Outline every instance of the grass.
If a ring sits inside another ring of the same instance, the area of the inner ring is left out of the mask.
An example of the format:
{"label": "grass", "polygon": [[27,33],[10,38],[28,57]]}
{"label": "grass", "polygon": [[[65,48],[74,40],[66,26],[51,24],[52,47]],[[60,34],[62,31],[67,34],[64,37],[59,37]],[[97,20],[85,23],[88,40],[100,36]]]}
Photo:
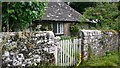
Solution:
{"label": "grass", "polygon": [[86,61],[82,64],[79,66],[119,66],[120,60],[119,58],[120,58],[120,57],[119,57],[120,53],[117,52],[119,51],[113,51],[106,54],[106,55],[95,59],[91,59],[87,61]]}
{"label": "grass", "polygon": [[[115,68],[120,68],[120,67],[118,67],[120,63],[119,60],[120,62],[120,52],[116,51],[111,51],[113,52],[107,52],[105,56],[99,57],[94,59],[90,59],[90,60],[83,62],[85,63],[78,66],[79,67],[75,66],[56,66],[53,64],[51,64],[47,63],[49,64],[44,64],[43,62],[43,64],[36,67],[34,65],[29,68],[91,68],[90,66],[108,66],[108,67],[100,67],[103,68],[109,68],[109,67],[112,68],[110,66],[118,66],[116,67],[112,67]],[[91,67],[94,68],[96,67]],[[89,67],[87,67],[87,66],[88,66]]]}
{"label": "grass", "polygon": [[60,36],[61,40],[67,40],[77,38],[77,37],[65,36]]}

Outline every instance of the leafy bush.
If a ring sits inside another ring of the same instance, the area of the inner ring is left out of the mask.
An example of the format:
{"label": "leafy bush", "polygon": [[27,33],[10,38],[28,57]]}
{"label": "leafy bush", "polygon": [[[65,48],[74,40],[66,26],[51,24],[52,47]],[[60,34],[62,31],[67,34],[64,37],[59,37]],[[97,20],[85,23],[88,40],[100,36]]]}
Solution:
{"label": "leafy bush", "polygon": [[[120,21],[120,11],[118,10],[118,6],[117,5],[119,4],[115,3],[96,3],[98,4],[94,7],[90,7],[86,8],[84,14],[83,12],[83,16],[81,18],[81,22],[84,21],[86,21],[86,19],[93,20],[97,19],[101,21],[99,23],[98,21],[95,28],[100,29],[105,29],[103,30],[108,29],[120,30],[120,25],[119,27],[120,22],[119,19]],[[109,7],[110,6],[112,7]]]}
{"label": "leafy bush", "polygon": [[79,29],[79,25],[74,23],[70,25],[70,28],[71,36],[78,36]]}
{"label": "leafy bush", "polygon": [[3,27],[7,27],[8,32],[9,30],[13,31],[17,31],[22,30],[29,27],[30,24],[31,26],[32,22],[31,24],[32,20],[38,19],[42,19],[41,18],[43,15],[45,10],[44,10],[47,4],[48,3],[40,2],[33,2],[29,1],[31,2],[3,2],[2,5],[2,13],[3,11],[2,16],[2,21]]}

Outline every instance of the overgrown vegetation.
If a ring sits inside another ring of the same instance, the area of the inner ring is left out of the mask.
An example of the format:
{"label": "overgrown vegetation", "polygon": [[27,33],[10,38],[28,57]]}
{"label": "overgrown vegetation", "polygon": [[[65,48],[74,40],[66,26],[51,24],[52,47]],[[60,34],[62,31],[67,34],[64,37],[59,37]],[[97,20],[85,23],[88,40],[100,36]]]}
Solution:
{"label": "overgrown vegetation", "polygon": [[51,68],[55,67],[55,64],[45,63],[47,62],[42,62],[42,63],[37,65],[36,67],[35,64],[31,65],[30,68],[47,68],[50,67],[48,68],[52,67]]}
{"label": "overgrown vegetation", "polygon": [[[47,4],[48,3],[43,3],[33,2],[35,3],[29,2],[11,2],[13,3],[8,2],[4,2],[2,6],[3,6],[2,11],[3,9],[2,21],[3,19],[3,27],[8,27],[4,29],[8,31],[21,31],[25,28],[29,27],[29,25],[31,25],[32,20],[34,20],[38,18],[41,18],[44,13],[44,9]],[[82,21],[84,21],[86,19],[91,19],[95,20],[96,19],[100,20],[100,23],[95,24],[96,27],[93,29],[113,29],[119,31],[120,29],[120,4],[116,3],[101,3],[95,4],[94,2],[95,6],[87,8],[85,6],[86,10],[82,9],[83,15]],[[107,52],[106,55],[95,59],[91,58],[91,59],[85,62],[83,62],[85,63],[79,66],[118,66],[120,64],[119,60],[120,56],[120,52],[119,54],[119,56],[117,51],[113,51],[111,52]],[[80,29],[79,30],[79,26],[83,26],[80,24],[71,24],[70,27],[70,29],[72,37],[61,36],[61,40],[72,39],[76,36],[78,36],[78,33]],[[48,28],[51,26],[49,25],[44,23],[43,26],[42,30],[52,30],[52,28]],[[78,62],[77,62],[78,64],[80,60],[81,62],[80,58],[78,58]],[[46,67],[50,64],[46,63],[45,65]],[[76,6],[74,7],[78,9],[78,6]],[[76,55],[79,57],[80,55],[81,54]],[[76,5],[78,4],[73,3]],[[87,5],[91,6],[90,4]],[[92,24],[93,26],[95,25],[93,24]],[[90,48],[89,51],[91,51]],[[84,7],[83,5],[82,7]],[[83,22],[82,24],[84,24]],[[9,50],[11,50],[10,48]],[[83,12],[84,11],[86,12]]]}
{"label": "overgrown vegetation", "polygon": [[71,36],[75,36],[73,37],[78,36],[79,28],[78,24],[74,23],[70,25],[70,28]]}
{"label": "overgrown vegetation", "polygon": [[110,51],[112,52],[107,52],[106,55],[98,58],[91,59],[87,61],[83,62],[85,63],[79,66],[119,66],[119,52],[117,51]]}
{"label": "overgrown vegetation", "polygon": [[[78,29],[95,29],[102,30],[100,29],[104,30],[108,29],[106,30],[112,30],[110,29],[120,31],[120,24],[119,26],[120,22],[120,2],[115,2],[117,3],[113,2],[90,2],[92,3],[84,2],[76,2],[78,3],[74,2],[71,2],[70,5],[72,7],[80,13],[84,14],[81,16],[80,17],[80,21],[79,25],[77,25],[79,27],[81,27]],[[88,25],[88,28],[87,28],[83,25]],[[89,22],[89,24],[84,24],[87,22]],[[75,27],[77,26],[76,25],[73,25],[73,27]],[[97,22],[96,23],[94,22],[93,21],[93,20]],[[96,21],[97,20],[99,21]]]}
{"label": "overgrown vegetation", "polygon": [[43,17],[44,11],[45,6],[46,8],[47,3],[45,2],[46,3],[42,2],[33,2],[29,1],[31,2],[3,2],[2,5],[2,19],[3,31],[22,31],[23,29],[31,27],[32,21],[36,19],[41,19],[42,15]]}
{"label": "overgrown vegetation", "polygon": [[[90,7],[95,7],[96,6],[96,2],[72,2],[71,1],[70,6],[76,10],[77,11],[83,14],[83,13],[85,10],[85,8]],[[76,6],[76,4],[77,4],[77,5]],[[78,8],[79,8],[79,9],[78,10]]]}
{"label": "overgrown vegetation", "polygon": [[61,40],[65,40],[74,39],[78,37],[65,36],[60,36]]}
{"label": "overgrown vegetation", "polygon": [[98,4],[94,7],[91,7],[85,8],[85,12],[83,13],[83,17],[81,17],[81,22],[86,21],[86,19],[93,20],[100,20],[100,22],[97,22],[96,27],[94,28],[101,29],[105,29],[103,30],[107,29],[111,29],[118,30],[119,32],[120,28],[119,26],[120,22],[119,19],[120,21],[120,11],[117,9],[119,8],[118,5],[120,4],[116,3],[96,3]]}

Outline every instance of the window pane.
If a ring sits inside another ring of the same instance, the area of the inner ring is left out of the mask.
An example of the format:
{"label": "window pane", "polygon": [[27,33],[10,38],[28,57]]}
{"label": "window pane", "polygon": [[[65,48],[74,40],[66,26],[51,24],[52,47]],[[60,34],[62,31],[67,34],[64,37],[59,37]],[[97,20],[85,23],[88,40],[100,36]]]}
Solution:
{"label": "window pane", "polygon": [[55,23],[53,23],[53,32],[56,33],[57,33],[57,24]]}
{"label": "window pane", "polygon": [[63,27],[63,23],[57,23],[55,24],[54,22],[53,27],[54,29],[53,30],[55,33],[59,33],[63,34],[64,33],[63,30],[64,30]]}
{"label": "window pane", "polygon": [[58,23],[58,33],[61,33],[60,29],[61,31],[61,26],[60,25],[62,24]]}

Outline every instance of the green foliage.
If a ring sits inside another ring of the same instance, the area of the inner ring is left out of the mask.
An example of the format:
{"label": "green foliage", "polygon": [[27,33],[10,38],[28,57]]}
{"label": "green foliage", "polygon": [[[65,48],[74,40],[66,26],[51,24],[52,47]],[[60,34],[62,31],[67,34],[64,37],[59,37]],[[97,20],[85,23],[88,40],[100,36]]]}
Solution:
{"label": "green foliage", "polygon": [[89,52],[88,60],[91,59],[93,59],[94,58],[92,54],[92,50],[90,45],[88,45],[88,54]]}
{"label": "green foliage", "polygon": [[94,19],[92,20],[99,19],[100,21],[101,22],[97,24],[96,27],[97,28],[101,27],[103,29],[111,29],[120,30],[117,28],[120,28],[120,27],[117,26],[120,24],[119,18],[120,19],[119,15],[120,17],[120,11],[118,9],[118,4],[116,3],[101,3],[103,2],[99,3],[95,6],[97,7],[92,7],[86,8],[84,13],[83,14],[82,19],[81,17],[81,21],[85,21],[87,19]]}
{"label": "green foliage", "polygon": [[41,26],[40,30],[45,31],[52,31],[52,28],[50,23],[41,23],[42,27]]}
{"label": "green foliage", "polygon": [[79,29],[79,25],[74,23],[70,25],[70,28],[71,36],[78,36]]}
{"label": "green foliage", "polygon": [[2,5],[2,15],[3,13],[2,18],[2,22],[4,27],[6,27],[8,25],[10,26],[6,28],[8,28],[12,30],[13,31],[23,30],[23,29],[27,27],[31,24],[32,20],[38,19],[42,19],[41,18],[44,13],[44,9],[47,4],[48,3],[40,2],[3,2]]}
{"label": "green foliage", "polygon": [[67,36],[60,36],[61,40],[64,40],[75,39],[75,37]]}
{"label": "green foliage", "polygon": [[78,51],[76,56],[77,62],[76,66],[79,66],[81,62],[81,55]]}
{"label": "green foliage", "polygon": [[101,57],[89,60],[85,62],[83,62],[85,63],[79,66],[118,66],[119,62],[118,57],[118,52],[116,51],[110,51],[112,52],[108,52],[107,51],[106,56]]}
{"label": "green foliage", "polygon": [[53,68],[55,65],[56,64],[47,63],[44,61],[42,61],[42,63],[37,65],[36,67],[33,63],[29,68],[51,68],[49,67]]}
{"label": "green foliage", "polygon": [[77,11],[81,13],[82,13],[86,10],[84,9],[88,7],[92,7],[96,6],[96,3],[92,2],[72,2],[71,1],[70,6],[76,10]]}

